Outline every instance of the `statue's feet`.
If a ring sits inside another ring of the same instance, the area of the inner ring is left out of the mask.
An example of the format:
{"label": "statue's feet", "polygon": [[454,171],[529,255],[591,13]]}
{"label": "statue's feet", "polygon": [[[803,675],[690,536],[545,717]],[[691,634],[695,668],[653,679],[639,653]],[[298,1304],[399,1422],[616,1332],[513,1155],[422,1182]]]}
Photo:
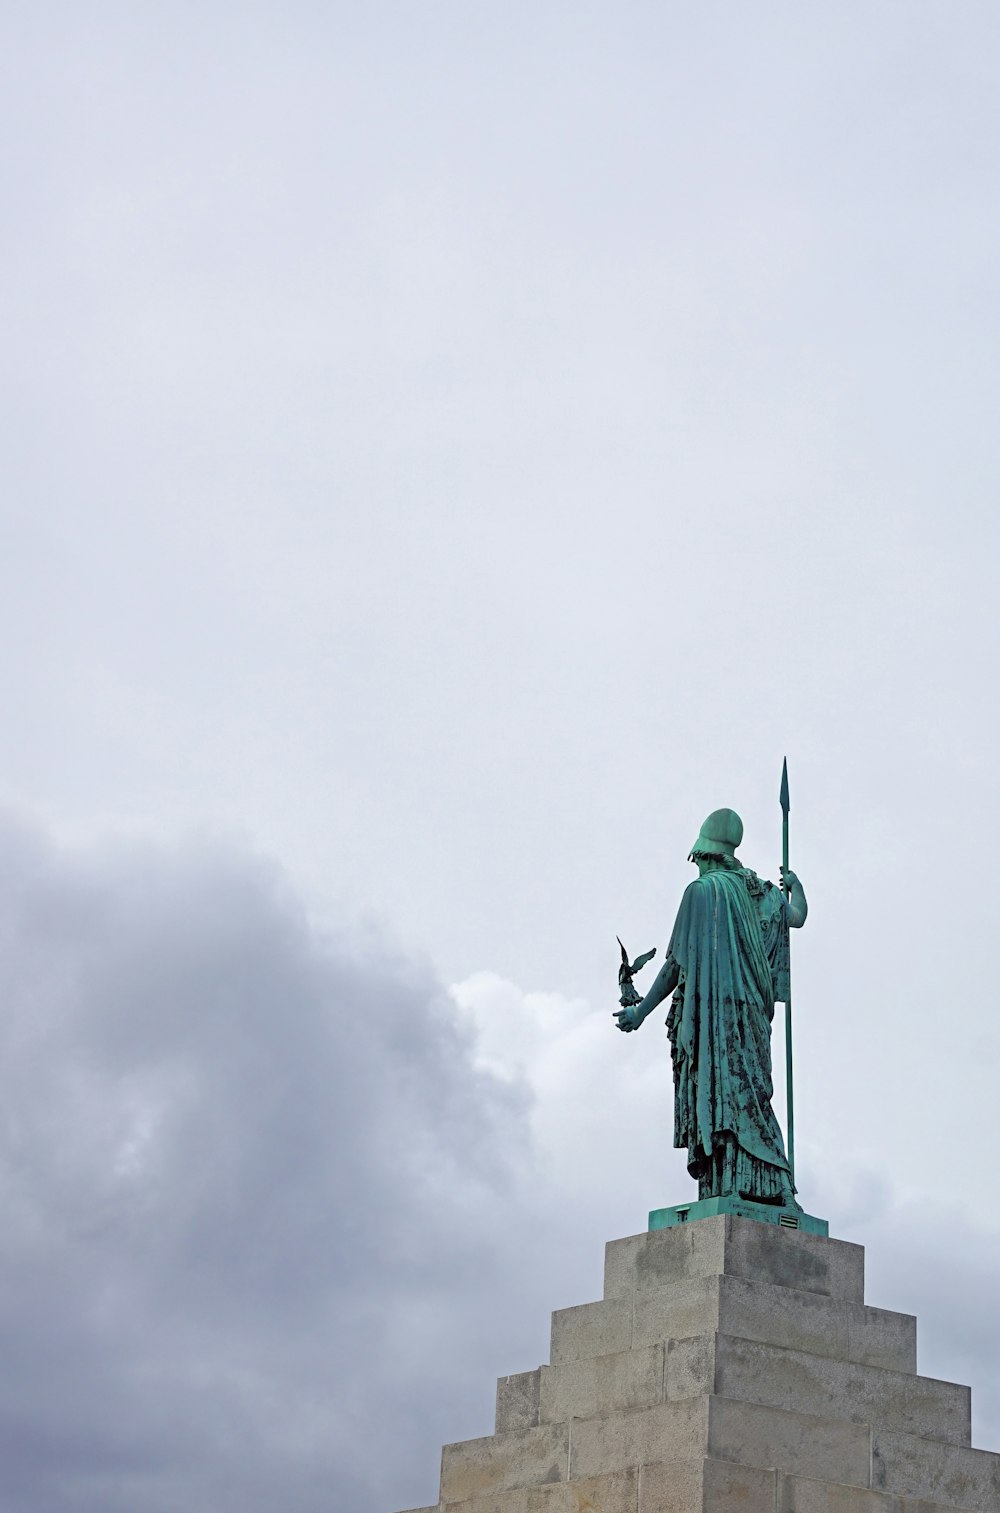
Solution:
{"label": "statue's feet", "polygon": [[792,1191],[789,1189],[777,1195],[764,1196],[740,1190],[739,1197],[743,1200],[771,1208],[778,1208],[797,1213],[803,1213],[804,1211],[796,1199]]}

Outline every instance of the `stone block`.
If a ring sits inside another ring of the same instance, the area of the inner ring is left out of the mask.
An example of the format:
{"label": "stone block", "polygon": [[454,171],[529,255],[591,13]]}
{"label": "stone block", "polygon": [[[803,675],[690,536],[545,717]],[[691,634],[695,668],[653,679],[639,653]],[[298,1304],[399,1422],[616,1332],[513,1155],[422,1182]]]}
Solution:
{"label": "stone block", "polygon": [[623,1297],[607,1301],[595,1302],[555,1311],[552,1316],[550,1361],[553,1366],[566,1364],[575,1361],[628,1350],[632,1344],[632,1297]]}
{"label": "stone block", "polygon": [[724,1333],[791,1349],[912,1374],[916,1372],[916,1322],[914,1317],[828,1297],[819,1294],[729,1276],[719,1279],[719,1311],[717,1328]]}
{"label": "stone block", "polygon": [[776,1474],[774,1470],[740,1466],[711,1458],[692,1462],[670,1462],[644,1466],[640,1470],[638,1513],[776,1513]]}
{"label": "stone block", "polygon": [[[632,1342],[636,1346],[660,1343],[715,1331],[820,1355],[912,1373],[916,1372],[916,1320],[910,1316],[733,1276],[692,1278],[633,1294]],[[621,1307],[627,1298],[590,1307]]]}
{"label": "stone block", "polygon": [[[683,1340],[670,1340],[666,1347],[664,1377],[664,1399],[669,1401],[714,1395],[720,1373],[717,1367],[717,1334],[706,1334]],[[732,1394],[738,1398],[747,1394]]]}
{"label": "stone block", "polygon": [[636,1513],[640,1472],[636,1467],[626,1471],[605,1476],[484,1495],[459,1502],[447,1502],[441,1505],[440,1513]]}
{"label": "stone block", "polygon": [[445,1504],[505,1490],[566,1480],[568,1475],[569,1433],[567,1424],[550,1424],[521,1431],[446,1445],[442,1452],[441,1499]]}
{"label": "stone block", "polygon": [[823,1483],[796,1477],[780,1477],[780,1488],[777,1503],[777,1513],[961,1513],[956,1509],[922,1499],[903,1499],[896,1496],[875,1491]]}
{"label": "stone block", "polygon": [[767,1406],[717,1397],[710,1399],[708,1455],[748,1466],[778,1467],[794,1475],[864,1487],[870,1486],[871,1434],[864,1424],[844,1423],[830,1417],[782,1410]]}
{"label": "stone block", "polygon": [[607,1244],[605,1259],[605,1298],[620,1297],[651,1288],[662,1287],[692,1278],[722,1274],[725,1269],[725,1217],[628,1238]]}
{"label": "stone block", "polygon": [[503,1434],[533,1427],[539,1423],[539,1406],[541,1367],[532,1371],[498,1378],[496,1399],[495,1434]]}
{"label": "stone block", "polygon": [[538,1422],[560,1422],[572,1418],[590,1418],[627,1409],[654,1405],[663,1399],[664,1346],[658,1345],[649,1348],[593,1358],[559,1367],[542,1368]]}
{"label": "stone block", "polygon": [[859,1245],[726,1216],[610,1242],[605,1251],[605,1299],[619,1298],[697,1277],[731,1275],[856,1303],[864,1302],[864,1251]]}
{"label": "stone block", "polygon": [[723,1278],[711,1276],[683,1279],[663,1287],[645,1290],[634,1295],[632,1337],[634,1348],[642,1346],[711,1333],[719,1328],[720,1308],[720,1284]]}
{"label": "stone block", "polygon": [[709,1416],[708,1399],[663,1403],[651,1408],[634,1410],[605,1417],[573,1421],[570,1479],[607,1474],[634,1466],[673,1460],[697,1460],[705,1457],[708,1438]]}
{"label": "stone block", "polygon": [[847,1313],[849,1345],[848,1358],[853,1361],[897,1371],[917,1373],[917,1321],[915,1316],[869,1306],[848,1306]]}
{"label": "stone block", "polygon": [[610,1473],[631,1466],[712,1457],[750,1467],[779,1467],[800,1475],[861,1486],[870,1485],[870,1433],[865,1425],[838,1422],[829,1418],[714,1397],[696,1397],[572,1423],[571,1479]]}
{"label": "stone block", "polygon": [[848,1316],[848,1305],[817,1293],[780,1287],[733,1277],[721,1278],[719,1330],[727,1334],[786,1348],[800,1350],[840,1360],[848,1360],[850,1346]]}
{"label": "stone block", "polygon": [[806,1353],[721,1334],[668,1343],[665,1374],[665,1397],[669,1400],[709,1392],[725,1398],[887,1428],[967,1446],[971,1440],[971,1397],[969,1389],[960,1385]]}
{"label": "stone block", "polygon": [[878,1430],[873,1434],[872,1489],[894,1494],[901,1498],[921,1499],[974,1513],[996,1513],[1000,1506],[1000,1454],[888,1430]]}
{"label": "stone block", "polygon": [[726,1274],[767,1282],[793,1290],[811,1292],[856,1303],[864,1303],[864,1251],[861,1245],[729,1217],[726,1246]]}
{"label": "stone block", "polygon": [[[636,1272],[639,1253],[644,1250],[648,1239],[647,1234],[643,1233],[606,1242],[604,1273],[604,1301],[622,1298],[631,1298],[636,1289]],[[687,1274],[682,1269],[678,1269],[677,1275],[666,1278],[665,1282],[680,1280]],[[675,1241],[678,1254],[685,1254],[687,1248],[685,1242]]]}

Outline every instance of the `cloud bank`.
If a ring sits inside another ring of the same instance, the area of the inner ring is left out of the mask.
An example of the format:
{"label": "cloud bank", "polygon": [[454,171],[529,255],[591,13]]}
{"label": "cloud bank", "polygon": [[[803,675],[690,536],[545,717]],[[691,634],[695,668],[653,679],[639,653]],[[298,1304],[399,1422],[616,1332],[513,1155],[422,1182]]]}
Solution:
{"label": "cloud bank", "polygon": [[526,1140],[524,1091],[473,1066],[469,1036],[454,1023],[447,997],[427,967],[395,954],[374,929],[350,940],[315,934],[278,871],[250,855],[202,841],[171,849],[114,848],[63,854],[38,834],[5,824],[0,852],[0,1192],[0,1330],[5,1368],[0,1379],[0,1501],[5,1509],[97,1510],[374,1508],[408,1496],[393,1480],[418,1446],[438,1440],[456,1376],[475,1353],[482,1298],[500,1290],[509,1260],[502,1223]]}

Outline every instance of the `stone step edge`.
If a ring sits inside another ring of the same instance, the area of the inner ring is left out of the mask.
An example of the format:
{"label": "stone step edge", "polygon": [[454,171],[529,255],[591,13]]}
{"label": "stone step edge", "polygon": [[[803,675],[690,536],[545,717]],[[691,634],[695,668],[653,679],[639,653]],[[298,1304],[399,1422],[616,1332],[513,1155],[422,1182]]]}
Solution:
{"label": "stone step edge", "polygon": [[[669,1341],[670,1344],[681,1344],[691,1340],[709,1338],[740,1341],[764,1350],[779,1352],[788,1357],[804,1357],[873,1372],[885,1378],[893,1378],[901,1384],[918,1382],[950,1388],[971,1394],[971,1388],[966,1384],[897,1369],[821,1355],[817,1353],[790,1346],[775,1344],[725,1330],[714,1330]],[[567,1369],[575,1363],[569,1363],[564,1367],[554,1368],[550,1366],[544,1369]],[[928,1436],[916,1436],[924,1439]]]}
{"label": "stone step edge", "polygon": [[[670,1402],[679,1406],[702,1401],[710,1403],[714,1400],[738,1406],[749,1406],[803,1420],[812,1420],[824,1416],[730,1397],[717,1393],[698,1393],[690,1396],[664,1400],[660,1403],[640,1405],[585,1417],[572,1417],[564,1421],[572,1434],[572,1425],[606,1423],[646,1412]],[[907,1431],[874,1426],[865,1421],[831,1419],[827,1421],[841,1426],[867,1429],[873,1438],[912,1440],[915,1444],[946,1453],[981,1455],[1000,1459],[1000,1452],[919,1435]],[[466,1441],[452,1442],[456,1445],[507,1439],[529,1431],[517,1429],[506,1433],[478,1436]],[[905,1495],[881,1488],[871,1488],[887,1495]],[[556,1423],[536,1426],[542,1428],[556,1428]],[[423,1513],[422,1509],[411,1513]]]}
{"label": "stone step edge", "polygon": [[[690,1332],[668,1333],[643,1321],[642,1314],[670,1311],[674,1288],[685,1288],[685,1295],[677,1300],[678,1309],[687,1313],[704,1311],[708,1322],[734,1310],[746,1316],[756,1306],[763,1312],[761,1327],[752,1333],[724,1328],[721,1332],[786,1349],[798,1349],[825,1359],[920,1376],[917,1343],[918,1320],[914,1314],[793,1289],[777,1283],[724,1275],[690,1279],[622,1297],[594,1299],[553,1310],[550,1318],[548,1360],[541,1362],[552,1369],[690,1336]],[[774,1339],[768,1319],[786,1314],[792,1321],[787,1334],[812,1334],[811,1340]],[[811,1348],[825,1337],[825,1349]],[[504,1376],[525,1374],[511,1371]]]}
{"label": "stone step edge", "polygon": [[[549,1433],[565,1428],[568,1436],[567,1473],[561,1481],[573,1481],[573,1441],[577,1426],[607,1426],[668,1406],[680,1411],[686,1406],[705,1403],[709,1424],[715,1402],[728,1409],[744,1410],[748,1407],[779,1420],[796,1421],[803,1435],[817,1422],[828,1422],[839,1429],[865,1431],[871,1444],[866,1480],[835,1483],[899,1498],[923,1499],[934,1504],[934,1490],[918,1491],[900,1484],[903,1479],[893,1474],[891,1464],[884,1467],[885,1480],[873,1486],[875,1466],[880,1446],[892,1451],[906,1445],[925,1448],[936,1457],[953,1458],[973,1457],[996,1463],[1000,1475],[1000,1454],[970,1446],[961,1446],[897,1430],[875,1432],[870,1424],[824,1419],[823,1415],[745,1402],[712,1393],[671,1400],[670,1404],[631,1408],[585,1418],[572,1418],[561,1424],[547,1424],[541,1427]],[[445,1447],[443,1453],[463,1447],[493,1443],[499,1449],[505,1439],[517,1439],[540,1432],[530,1429],[499,1436],[481,1436],[470,1440],[455,1442]],[[757,1463],[723,1455],[709,1457],[753,1468]]]}
{"label": "stone step edge", "polygon": [[796,1287],[764,1277],[731,1272],[708,1272],[675,1278],[655,1287],[649,1286],[589,1299],[577,1304],[567,1304],[552,1313],[565,1312],[577,1307],[585,1307],[601,1303],[610,1304],[647,1298],[658,1293],[666,1293],[675,1288],[697,1283],[729,1283],[744,1284],[807,1300],[814,1305],[855,1310],[869,1309],[898,1317],[917,1320],[917,1315],[870,1301],[867,1296],[860,1299],[825,1293],[802,1287]]}
{"label": "stone step edge", "polygon": [[872,1430],[872,1490],[903,1499],[933,1501],[934,1492],[913,1491],[901,1484],[906,1482],[912,1485],[913,1478],[906,1476],[899,1470],[904,1451],[907,1456],[932,1446],[944,1460],[954,1462],[968,1457],[978,1461],[984,1469],[991,1462],[997,1497],[996,1508],[1000,1510],[1000,1452],[972,1445],[960,1445],[931,1440],[904,1430],[894,1430],[882,1426]]}
{"label": "stone step edge", "polygon": [[651,1349],[683,1344],[695,1339],[720,1338],[736,1340],[768,1350],[781,1352],[790,1356],[804,1356],[817,1360],[879,1373],[909,1382],[920,1381],[972,1391],[967,1384],[900,1369],[804,1349],[798,1346],[786,1345],[726,1329],[710,1329],[691,1334],[669,1336],[621,1351],[612,1351],[555,1364],[543,1362],[525,1372],[509,1373],[497,1378],[498,1382],[516,1376],[525,1376],[536,1370],[567,1371],[583,1364],[625,1357]]}
{"label": "stone step edge", "polygon": [[[591,1365],[626,1358],[635,1353],[658,1348],[664,1348],[664,1371],[668,1347],[703,1339],[740,1341],[762,1350],[777,1352],[788,1358],[802,1357],[876,1373],[885,1380],[886,1386],[895,1385],[901,1390],[916,1382],[971,1392],[967,1385],[912,1372],[829,1356],[789,1346],[775,1344],[752,1337],[723,1330],[710,1330],[699,1334],[673,1337],[656,1345],[647,1345],[554,1365],[544,1363],[522,1372],[506,1374],[497,1378],[497,1409],[499,1413],[501,1387],[512,1381],[529,1378],[538,1373],[539,1389],[542,1371],[569,1372],[582,1365]],[[607,1415],[595,1415],[601,1417],[641,1410],[662,1401],[685,1401],[685,1398],[668,1399],[665,1394],[665,1379],[661,1384],[661,1396],[651,1402],[628,1407],[611,1409]],[[928,1435],[915,1436],[933,1443],[960,1443]],[[716,1396],[721,1394],[703,1393],[690,1396]],[[494,1430],[494,1437],[500,1437],[504,1431]],[[733,1399],[737,1401],[759,1401],[755,1399]],[[518,1428],[533,1427],[526,1422]],[[843,1420],[842,1422],[862,1422],[858,1420]]]}
{"label": "stone step edge", "polygon": [[[843,1493],[845,1486],[786,1473],[771,1467],[740,1466],[740,1469],[755,1471],[764,1476],[773,1475],[776,1479],[776,1507],[780,1509],[787,1505],[787,1493],[794,1495],[799,1488],[813,1494],[811,1500],[815,1502],[815,1494],[829,1491]],[[849,1488],[849,1492],[862,1491],[870,1505],[869,1513],[904,1513],[906,1501],[913,1501],[897,1493],[882,1490]],[[702,1457],[692,1461],[676,1460],[643,1463],[638,1472],[667,1470],[694,1465],[707,1465],[731,1466],[736,1463],[721,1461],[714,1457]],[[440,1503],[402,1510],[399,1513],[459,1513],[474,1500],[467,1499],[459,1502]],[[955,1505],[941,1503],[924,1498],[920,1500],[920,1513],[969,1513]],[[557,1484],[559,1488],[572,1489],[574,1483],[572,1479],[568,1482]]]}
{"label": "stone step edge", "polygon": [[[682,1423],[686,1415],[690,1421],[699,1421],[710,1438],[717,1404],[723,1412],[750,1412],[765,1419],[794,1423],[801,1437],[820,1423],[839,1431],[866,1437],[867,1443],[865,1481],[851,1481],[847,1484],[861,1488],[870,1485],[872,1426],[864,1422],[832,1419],[820,1414],[745,1401],[712,1392],[587,1416],[579,1416],[514,1430],[498,1435],[489,1435],[448,1443],[442,1448],[442,1475],[450,1453],[483,1451],[502,1454],[541,1436],[543,1445],[565,1432],[566,1454],[566,1475],[546,1479],[566,1481],[573,1479],[573,1458],[576,1439],[582,1431],[598,1430],[627,1425],[629,1421],[667,1410]],[[744,1464],[737,1457],[721,1456],[714,1457],[737,1465]],[[540,1485],[527,1480],[523,1486]],[[927,1441],[939,1448],[942,1442]]]}
{"label": "stone step edge", "polygon": [[[796,1409],[780,1409],[772,1403],[758,1403],[750,1398],[732,1398],[724,1392],[694,1392],[686,1398],[663,1398],[660,1403],[645,1403],[631,1409],[615,1409],[610,1413],[594,1413],[586,1418],[563,1419],[564,1424],[606,1424],[613,1419],[627,1418],[632,1413],[645,1413],[669,1403],[731,1403],[739,1407],[752,1407],[768,1413],[786,1413],[790,1418],[805,1419],[822,1418],[840,1428],[866,1428],[871,1435],[889,1439],[912,1439],[915,1443],[944,1451],[954,1451],[965,1456],[993,1456],[1000,1461],[1000,1452],[993,1449],[983,1449],[978,1445],[959,1445],[952,1439],[935,1439],[929,1434],[914,1434],[904,1428],[886,1428],[882,1425],[873,1425],[865,1419],[845,1419],[829,1418],[823,1413],[801,1413]],[[483,1434],[483,1439],[504,1439],[504,1434]],[[539,1428],[548,1428],[552,1425],[541,1424]],[[514,1434],[523,1432],[513,1429]]]}
{"label": "stone step edge", "polygon": [[[835,1237],[822,1237],[729,1215],[703,1219],[695,1223],[619,1237],[605,1243],[604,1300],[646,1290],[638,1276],[634,1286],[626,1281],[634,1264],[642,1269],[641,1254],[648,1251],[702,1252],[691,1268],[681,1267],[684,1277],[726,1275],[769,1281],[777,1268],[788,1276],[796,1269],[797,1258],[803,1260],[802,1272],[809,1275],[813,1284],[791,1289],[864,1304],[864,1246]],[[815,1266],[805,1258],[822,1256],[825,1252],[831,1264],[821,1282]],[[767,1251],[784,1262],[775,1267],[761,1257]],[[682,1280],[680,1274],[666,1280]],[[764,1238],[763,1230],[772,1231]]]}
{"label": "stone step edge", "polygon": [[767,1279],[730,1272],[718,1272],[679,1278],[657,1287],[650,1287],[631,1292],[592,1298],[576,1304],[568,1304],[552,1311],[552,1316],[594,1306],[632,1303],[633,1311],[639,1299],[645,1300],[683,1286],[693,1284],[709,1285],[713,1283],[746,1285],[807,1300],[818,1309],[865,1311],[869,1310],[902,1319],[918,1321],[917,1315],[901,1310],[888,1308],[865,1299],[860,1301],[793,1287]]}
{"label": "stone step edge", "polygon": [[[969,1509],[963,1509],[951,1504],[943,1504],[926,1498],[914,1499],[899,1493],[876,1488],[861,1489],[870,1507],[865,1509],[865,1513],[901,1513],[969,1513]],[[842,1486],[778,1471],[778,1508],[780,1513],[786,1500],[784,1495],[786,1487],[794,1494],[797,1488],[816,1489],[821,1493],[829,1489],[838,1492],[842,1491]],[[414,1509],[412,1513],[440,1513],[440,1506],[428,1510]]]}
{"label": "stone step edge", "polygon": [[[914,1501],[898,1494],[874,1489],[845,1488],[845,1484],[836,1484],[785,1473],[776,1468],[740,1465],[737,1469],[755,1472],[764,1477],[775,1477],[775,1505],[778,1510],[788,1506],[788,1493],[794,1501],[796,1491],[800,1489],[810,1494],[810,1500],[814,1505],[816,1494],[854,1492],[861,1491],[864,1495],[868,1513],[909,1513],[905,1503]],[[735,1466],[733,1462],[721,1461],[714,1457],[705,1457],[692,1460],[673,1460],[645,1463],[637,1468],[640,1477],[644,1471],[659,1472],[701,1466]],[[472,1506],[477,1499],[465,1499],[403,1510],[399,1513],[463,1513],[464,1509]],[[968,1513],[967,1509],[922,1498],[919,1502],[919,1513]],[[552,1491],[573,1489],[574,1480],[552,1486]],[[546,1489],[542,1487],[534,1490],[544,1495]],[[509,1495],[518,1496],[515,1488]],[[491,1494],[492,1501],[498,1494]]]}

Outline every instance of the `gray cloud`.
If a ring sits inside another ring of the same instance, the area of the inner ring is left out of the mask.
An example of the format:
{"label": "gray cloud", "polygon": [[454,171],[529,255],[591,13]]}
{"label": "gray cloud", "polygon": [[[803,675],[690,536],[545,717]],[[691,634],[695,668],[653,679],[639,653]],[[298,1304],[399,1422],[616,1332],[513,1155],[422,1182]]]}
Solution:
{"label": "gray cloud", "polygon": [[432,971],[394,951],[376,931],[351,939],[317,935],[277,871],[247,854],[210,843],[67,854],[8,822],[0,846],[0,1198],[0,1337],[2,1341],[0,1501],[10,1510],[207,1508],[370,1509],[409,1499],[403,1482],[442,1430],[467,1366],[483,1333],[483,1299],[510,1294],[512,1214],[528,1212],[514,1179],[525,1153],[524,1092],[477,1072]]}

